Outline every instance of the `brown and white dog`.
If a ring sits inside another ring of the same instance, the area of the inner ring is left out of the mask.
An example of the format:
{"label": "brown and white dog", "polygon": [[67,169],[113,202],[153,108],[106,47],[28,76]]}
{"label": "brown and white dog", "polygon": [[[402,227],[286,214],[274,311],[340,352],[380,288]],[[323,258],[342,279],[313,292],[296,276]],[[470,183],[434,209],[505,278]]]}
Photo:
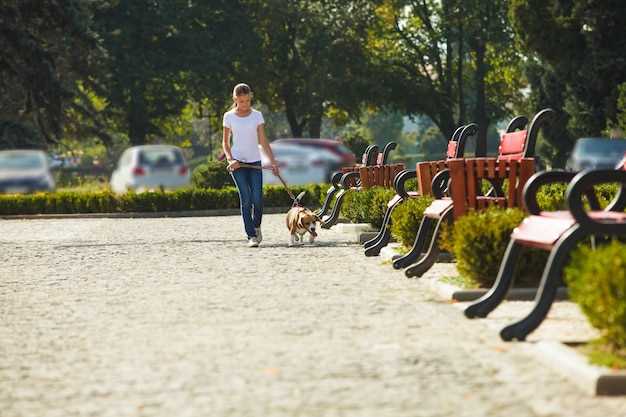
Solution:
{"label": "brown and white dog", "polygon": [[304,243],[303,238],[304,234],[308,232],[310,235],[308,241],[312,244],[317,236],[316,229],[316,223],[321,220],[310,210],[299,206],[293,206],[288,212],[286,218],[286,225],[290,232],[290,246],[296,245],[296,242]]}

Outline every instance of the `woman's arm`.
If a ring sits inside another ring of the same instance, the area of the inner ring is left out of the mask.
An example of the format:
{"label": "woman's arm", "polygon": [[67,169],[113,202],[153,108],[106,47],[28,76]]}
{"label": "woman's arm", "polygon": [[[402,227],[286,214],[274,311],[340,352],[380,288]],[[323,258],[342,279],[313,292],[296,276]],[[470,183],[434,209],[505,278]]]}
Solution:
{"label": "woman's arm", "polygon": [[227,168],[229,171],[233,171],[239,168],[239,162],[234,160],[233,159],[231,151],[230,136],[231,131],[230,128],[223,126],[223,150],[225,155],[228,162],[228,166]]}
{"label": "woman's arm", "polygon": [[265,135],[264,128],[264,124],[260,124],[257,126],[257,130],[259,143],[262,147],[263,150],[266,154],[270,160],[272,168],[272,172],[277,176],[279,171],[278,166],[273,154],[272,150],[267,139]]}

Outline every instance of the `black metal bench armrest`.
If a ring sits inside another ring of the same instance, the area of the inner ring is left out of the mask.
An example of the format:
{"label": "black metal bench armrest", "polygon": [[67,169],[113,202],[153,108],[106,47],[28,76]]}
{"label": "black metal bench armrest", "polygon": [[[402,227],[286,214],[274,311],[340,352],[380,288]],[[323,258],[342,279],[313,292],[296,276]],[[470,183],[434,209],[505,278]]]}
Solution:
{"label": "black metal bench armrest", "polygon": [[344,174],[341,172],[334,172],[331,178],[331,183],[336,189],[339,188],[340,185],[339,184],[341,179]]}
{"label": "black metal bench armrest", "polygon": [[352,180],[356,182],[356,180],[358,180],[360,175],[359,172],[350,172],[343,174],[339,182],[339,184],[342,189],[346,189],[350,187],[347,184]]}
{"label": "black metal bench armrest", "polygon": [[404,170],[398,173],[394,179],[394,186],[396,194],[400,195],[404,200],[409,197],[407,192],[405,189],[405,182],[410,179],[416,178],[416,170]]}
{"label": "black metal bench armrest", "polygon": [[431,181],[431,185],[432,193],[435,199],[441,199],[447,194],[448,190],[448,184],[450,177],[450,169],[443,169],[436,174]]}
{"label": "black metal bench armrest", "polygon": [[391,151],[397,147],[397,143],[395,142],[390,142],[386,144],[383,150],[382,164],[384,165],[388,164],[387,163],[388,156]]}
{"label": "black metal bench armrest", "polygon": [[478,125],[474,123],[470,123],[462,127],[462,130],[458,137],[457,146],[455,154],[455,158],[463,158],[464,154],[465,145],[468,138],[473,136],[477,134],[478,130]]}
{"label": "black metal bench armrest", "polygon": [[529,213],[537,216],[541,211],[537,201],[537,194],[540,188],[545,185],[557,183],[563,183],[568,184],[576,175],[577,173],[560,170],[554,170],[550,171],[544,171],[534,174],[527,182],[523,190],[523,198],[524,204]]}
{"label": "black metal bench armrest", "polygon": [[584,208],[583,198],[593,186],[605,183],[621,183],[621,188],[617,196],[605,211],[622,211],[625,205],[626,193],[623,191],[626,186],[626,171],[610,170],[595,170],[591,171],[584,171],[576,175],[569,185],[566,192],[566,200],[570,211],[575,220],[581,227],[594,233],[614,235],[617,234],[626,234],[626,223],[607,223],[595,221],[589,217]]}

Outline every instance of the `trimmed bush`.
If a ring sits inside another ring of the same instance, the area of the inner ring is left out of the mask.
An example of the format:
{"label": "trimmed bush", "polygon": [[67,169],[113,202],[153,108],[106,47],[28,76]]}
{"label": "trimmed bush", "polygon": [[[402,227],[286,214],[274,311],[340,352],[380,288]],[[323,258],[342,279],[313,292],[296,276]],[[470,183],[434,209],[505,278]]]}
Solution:
{"label": "trimmed bush", "polygon": [[227,170],[227,162],[221,161],[209,161],[196,167],[192,173],[191,180],[194,187],[199,188],[212,188],[216,189],[223,188],[227,186],[234,186],[234,183],[230,174]]}
{"label": "trimmed bush", "polygon": [[380,227],[382,222],[388,201],[395,195],[395,191],[391,189],[379,187],[368,188],[357,192],[349,192],[346,196],[341,209],[341,215],[353,223],[370,223],[376,227]]}
{"label": "trimmed bush", "polygon": [[396,208],[392,214],[391,232],[392,236],[404,246],[408,248],[413,245],[424,211],[432,202],[432,198],[428,197],[420,197],[416,198],[412,198],[402,203]]}
{"label": "trimmed bush", "polygon": [[[0,195],[0,215],[32,214],[110,213],[115,212],[146,212],[199,210],[239,208],[239,197],[235,187],[226,187],[221,189],[205,189],[197,188],[163,192],[130,193],[118,195],[109,191],[89,192],[72,192],[40,193],[28,195]],[[291,205],[292,201],[282,186],[264,186],[264,203],[266,207],[286,207]],[[295,195],[306,190],[305,196],[302,203],[311,208],[317,207],[320,195],[325,186],[312,185],[289,187]]]}
{"label": "trimmed bush", "polygon": [[602,333],[602,342],[613,351],[626,350],[626,244],[615,241],[609,244],[595,250],[586,246],[579,247],[572,254],[570,263],[565,269],[565,281],[568,286],[571,299],[578,303],[592,325]]}
{"label": "trimmed bush", "polygon": [[[520,209],[511,209],[489,208],[489,209],[477,212],[471,212],[455,221],[452,230],[448,230],[447,242],[446,246],[450,246],[457,261],[457,268],[462,276],[475,282],[481,287],[492,287],[496,277],[513,229],[518,226],[525,217],[525,213]],[[535,250],[525,250],[518,264],[524,266],[516,271],[516,283],[520,286],[536,286],[540,279],[548,252]]]}

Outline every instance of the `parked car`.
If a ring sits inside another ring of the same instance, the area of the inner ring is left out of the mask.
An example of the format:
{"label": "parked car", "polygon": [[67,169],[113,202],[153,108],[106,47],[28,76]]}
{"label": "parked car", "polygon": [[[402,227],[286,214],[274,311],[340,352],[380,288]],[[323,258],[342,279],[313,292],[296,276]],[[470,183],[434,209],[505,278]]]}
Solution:
{"label": "parked car", "polygon": [[336,170],[340,167],[354,165],[356,162],[356,158],[353,152],[346,146],[342,143],[336,140],[328,139],[300,138],[286,138],[282,139],[276,139],[271,143],[278,144],[288,144],[307,147],[315,149],[324,149],[340,157],[340,162],[332,170]]}
{"label": "parked car", "polygon": [[113,172],[110,183],[113,192],[122,193],[131,190],[139,192],[148,190],[165,189],[174,189],[190,185],[190,171],[179,147],[167,145],[142,145],[126,149],[118,161],[117,169]]}
{"label": "parked car", "polygon": [[614,168],[619,161],[623,158],[626,151],[626,139],[592,138],[581,138],[577,140],[571,155],[566,164],[566,168],[573,171],[579,171],[585,169],[597,169]]}
{"label": "parked car", "polygon": [[55,187],[55,183],[51,174],[47,156],[43,151],[37,150],[10,150],[8,151],[0,151],[0,192],[5,193],[27,193],[39,191],[53,191]]}
{"label": "parked car", "polygon": [[[270,144],[275,158],[278,163],[281,175],[287,184],[294,184],[321,183],[328,182],[329,177],[335,166],[340,163],[340,158],[334,154],[324,149],[313,149],[306,147],[294,145],[278,144],[274,142]],[[269,170],[263,170],[263,180],[265,184],[281,184],[280,180]],[[269,167],[270,163],[265,153],[261,150],[262,162],[263,167]]]}

